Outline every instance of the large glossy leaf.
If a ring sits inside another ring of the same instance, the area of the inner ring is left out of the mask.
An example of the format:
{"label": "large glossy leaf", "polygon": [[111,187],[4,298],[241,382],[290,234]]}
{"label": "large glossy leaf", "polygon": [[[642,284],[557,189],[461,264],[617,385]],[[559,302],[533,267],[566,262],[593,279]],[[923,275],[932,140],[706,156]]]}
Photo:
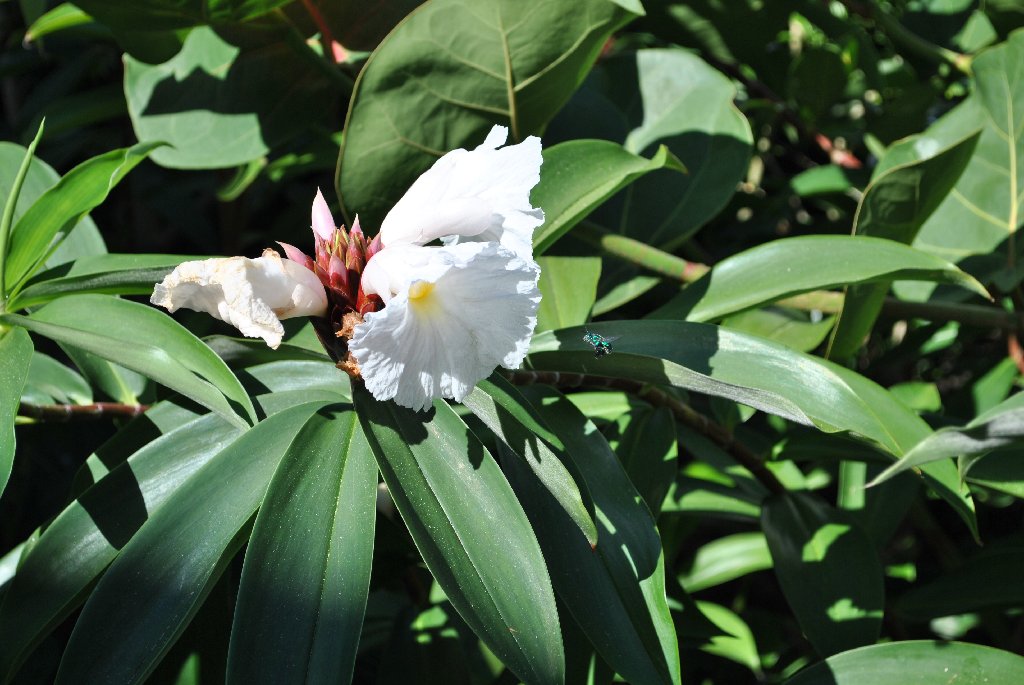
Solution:
{"label": "large glossy leaf", "polygon": [[625,427],[613,445],[616,454],[631,481],[641,495],[655,518],[659,515],[666,495],[675,477],[678,467],[678,444],[675,418],[666,406],[632,412],[628,419],[620,417]]}
{"label": "large glossy leaf", "polygon": [[215,411],[239,426],[256,419],[252,404],[238,380],[219,357],[193,335],[167,315],[153,308],[108,296],[84,294],[63,297],[48,304],[28,317],[7,314],[4,319],[24,326],[33,332],[79,348],[144,374]]}
{"label": "large glossy leaf", "polygon": [[959,285],[987,297],[987,290],[971,276],[945,260],[894,241],[878,238],[843,236],[811,235],[771,241],[727,258],[700,279],[689,285],[671,301],[655,312],[654,318],[707,321],[804,292],[850,284],[899,279],[933,280]]}
{"label": "large glossy leaf", "polygon": [[290,0],[137,0],[127,5],[117,0],[79,0],[75,4],[100,21],[115,28],[148,31],[180,28],[211,23],[240,22],[257,17],[287,3]]}
{"label": "large glossy leaf", "polygon": [[537,313],[537,331],[556,329],[584,323],[588,320],[596,295],[597,285],[601,270],[601,260],[597,257],[541,257],[537,259],[541,269],[539,285],[542,297]]}
{"label": "large glossy leaf", "polygon": [[[976,131],[949,146],[919,159],[903,153],[904,148],[896,146],[880,162],[874,177],[862,196],[854,221],[854,230],[857,235],[885,238],[906,244],[912,243],[921,227],[953,188],[975,151],[981,131]],[[841,359],[855,353],[874,324],[890,284],[889,280],[869,285],[851,288],[847,291],[841,317],[831,343],[831,351]]]}
{"label": "large glossy leaf", "polygon": [[494,460],[448,405],[438,400],[430,412],[418,413],[389,402],[376,402],[363,387],[353,386],[353,394],[362,425],[392,497],[428,567],[457,611],[488,646],[517,676],[530,683],[561,683],[564,679],[564,656],[553,592],[540,548],[524,512]]}
{"label": "large glossy leaf", "polygon": [[571,468],[572,463],[565,453],[561,440],[545,426],[543,420],[509,383],[496,375],[489,380],[481,382],[473,392],[463,399],[463,403],[505,446],[531,469],[538,480],[571,518],[592,546],[597,542],[597,529],[593,519],[592,506],[588,492],[585,502]]}
{"label": "large glossy leaf", "polygon": [[29,335],[23,328],[15,327],[0,333],[0,495],[5,488],[12,469],[15,449],[15,441],[14,421],[17,414],[23,388],[28,374],[33,352],[33,346]]}
{"label": "large glossy leaf", "polygon": [[[1024,175],[1019,167],[1024,157],[1024,137],[1019,134],[1024,117],[1024,79],[1020,78],[1021,64],[1024,60],[1024,30],[1016,30],[1007,42],[985,50],[973,60],[972,69],[975,75],[976,92],[909,143],[922,156],[926,151],[948,146],[982,124],[983,129],[974,154],[953,190],[918,233],[914,246],[958,262],[972,255],[986,255],[995,250],[1004,255],[1024,219],[1021,209],[1024,198]],[[897,293],[917,299],[926,298],[933,288],[900,284]],[[986,271],[995,276],[999,264],[998,260]]]}
{"label": "large glossy leaf", "polygon": [[69,344],[60,344],[61,348],[92,386],[104,393],[115,401],[127,404],[139,404],[139,398],[145,391],[148,380],[145,376]]}
{"label": "large glossy leaf", "polygon": [[89,211],[98,206],[121,179],[157,147],[160,143],[147,143],[108,152],[81,163],[62,177],[58,183],[43,193],[16,223],[12,235],[7,267],[7,284],[16,286],[31,274],[36,267],[44,261],[54,246],[67,236]]}
{"label": "large glossy leaf", "polygon": [[159,510],[167,499],[180,485],[239,435],[239,430],[215,415],[206,415],[191,420],[142,447],[108,475],[74,501],[50,524],[22,563],[0,608],[0,675],[10,674],[32,646],[79,605],[88,589],[142,525]]}
{"label": "large glossy leaf", "polygon": [[189,33],[180,51],[164,63],[153,65],[125,56],[124,92],[135,133],[140,141],[163,141],[171,145],[155,151],[152,159],[163,166],[174,168],[222,168],[241,164],[266,154],[270,148],[317,121],[334,106],[331,81],[301,49],[284,41],[280,34],[287,29],[226,33],[200,26]]}
{"label": "large glossy leaf", "polygon": [[454,148],[478,145],[494,123],[508,124],[512,143],[539,132],[584,78],[609,35],[636,15],[611,0],[578,0],[570,13],[562,5],[541,0],[433,0],[414,11],[383,41],[362,70],[351,101],[339,163],[338,189],[346,215],[360,214],[364,226],[376,227],[418,174],[427,168],[436,158]]}
{"label": "large glossy leaf", "polygon": [[[597,217],[605,226],[662,248],[671,249],[682,243],[722,209],[747,171],[752,141],[750,125],[733,103],[736,92],[733,82],[692,52],[678,48],[637,50],[602,62],[591,79],[556,123],[570,137],[610,137],[635,154],[649,156],[662,144],[686,167],[686,175],[668,169],[655,171],[640,178],[597,212]],[[594,130],[590,122],[606,118],[617,123],[616,130]]]}
{"label": "large glossy leaf", "polygon": [[231,635],[227,683],[333,683],[350,680],[365,612],[373,550],[378,468],[353,410],[325,413],[307,424],[297,436],[277,469],[254,525],[242,572]]}
{"label": "large glossy leaf", "polygon": [[769,496],[762,508],[762,525],[780,586],[804,633],[820,655],[826,656],[875,642],[880,633],[884,602],[883,569],[872,541],[845,511],[832,508],[816,497],[801,492]]}
{"label": "large glossy leaf", "polygon": [[[926,423],[877,384],[854,372],[818,358],[796,352],[781,345],[707,324],[661,321],[599,322],[590,329],[606,337],[619,336],[613,354],[595,359],[581,338],[584,332],[581,326],[534,336],[528,361],[536,369],[640,380],[656,384],[669,384],[744,404],[831,432],[846,430],[869,439],[894,456],[900,456],[931,432]],[[976,533],[973,503],[952,462],[940,462],[924,467],[925,481],[954,507]]]}
{"label": "large glossy leaf", "polygon": [[39,273],[28,282],[10,305],[11,310],[35,306],[67,294],[86,293],[142,295],[151,293],[155,283],[160,282],[166,274],[183,261],[196,258],[191,256],[165,255],[104,254],[84,257]]}
{"label": "large glossy leaf", "polygon": [[534,253],[541,254],[598,206],[626,186],[646,174],[659,169],[666,169],[686,173],[682,163],[662,145],[651,159],[640,156],[615,143],[602,140],[572,140],[544,149],[541,179],[531,195],[532,203],[544,209],[546,222],[534,233]]}
{"label": "large glossy leaf", "polygon": [[533,524],[551,567],[552,579],[560,598],[602,658],[628,681],[639,684],[680,682],[678,642],[665,595],[664,559],[652,516],[600,432],[564,397],[536,386],[522,389],[524,394],[565,446],[565,454],[571,458],[573,467],[592,496],[598,525],[597,545],[592,546],[563,508],[516,457],[502,461]]}
{"label": "large glossy leaf", "polygon": [[137,683],[144,679],[185,628],[229,560],[244,542],[244,528],[262,501],[274,471],[301,428],[325,403],[303,404],[266,419],[216,455],[179,487],[130,539],[92,592],[75,626],[57,676],[57,683],[102,682]]}
{"label": "large glossy leaf", "polygon": [[993,683],[1014,683],[1024,681],[1024,657],[994,648],[975,644],[919,640],[921,641],[902,641],[864,647],[833,656],[800,672],[786,681],[784,685],[862,685],[867,682],[876,685],[934,685],[938,683],[955,683],[959,685],[987,685]]}

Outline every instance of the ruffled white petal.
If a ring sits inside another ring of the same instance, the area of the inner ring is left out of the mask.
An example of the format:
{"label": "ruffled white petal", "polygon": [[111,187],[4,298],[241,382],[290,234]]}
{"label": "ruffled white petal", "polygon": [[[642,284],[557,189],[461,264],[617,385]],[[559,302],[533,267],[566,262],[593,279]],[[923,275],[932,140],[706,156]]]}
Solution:
{"label": "ruffled white petal", "polygon": [[457,149],[446,154],[418,178],[385,218],[381,226],[380,237],[385,248],[400,245],[423,245],[436,239],[451,236],[446,242],[456,243],[460,240],[497,241],[522,258],[531,259],[533,230],[544,222],[544,213],[530,204],[530,191],[539,182],[542,160],[540,139],[532,136],[518,144],[499,148],[507,139],[507,128],[495,125],[482,145],[471,151]]}
{"label": "ruffled white petal", "polygon": [[173,312],[182,307],[207,313],[236,327],[244,336],[263,338],[272,349],[280,345],[284,332],[281,320],[298,316],[322,316],[326,313],[327,301],[325,290],[316,276],[306,268],[292,261],[284,260],[274,251],[267,249],[261,258],[234,257],[185,262],[176,267],[154,290],[150,301]]}
{"label": "ruffled white petal", "polygon": [[367,314],[364,322],[356,326],[349,348],[358,362],[367,387],[377,400],[394,399],[398,404],[417,410],[427,409],[435,398],[446,397],[460,401],[499,364],[509,368],[518,368],[526,354],[536,322],[536,310],[541,296],[538,288],[539,268],[534,261],[522,258],[495,243],[466,243],[450,247],[422,247],[386,248],[369,260],[362,284],[365,292],[371,267],[379,259],[374,283],[388,291],[388,305],[381,311]]}

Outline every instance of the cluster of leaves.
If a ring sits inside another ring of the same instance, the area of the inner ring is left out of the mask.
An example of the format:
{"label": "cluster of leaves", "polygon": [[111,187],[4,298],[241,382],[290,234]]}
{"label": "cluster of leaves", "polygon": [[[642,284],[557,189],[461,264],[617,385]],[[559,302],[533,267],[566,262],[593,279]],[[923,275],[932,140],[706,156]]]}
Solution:
{"label": "cluster of leaves", "polygon": [[[80,0],[74,4],[24,0],[0,6],[15,34],[0,61],[5,137],[28,144],[0,143],[0,190],[7,200],[0,224],[0,483],[4,491],[0,596],[0,680],[19,682],[410,682],[645,683],[713,682],[840,683],[1024,682],[1021,585],[1024,412],[1016,387],[1024,364],[1019,229],[1024,213],[1024,11],[1011,0],[909,0],[890,3],[626,0],[443,0],[361,3],[344,0]],[[542,179],[532,199],[547,215],[535,238],[544,297],[526,369],[482,382],[460,406],[439,401],[425,414],[376,401],[328,362],[309,326],[295,325],[279,351],[225,335],[198,318],[174,319],[135,300],[185,257],[151,251],[234,253],[307,239],[309,200],[333,172],[342,212],[370,232],[417,175],[448,149],[476,146],[495,122],[545,141]],[[583,333],[612,338],[613,353],[596,358]],[[99,415],[101,423],[54,426],[54,421]]]}

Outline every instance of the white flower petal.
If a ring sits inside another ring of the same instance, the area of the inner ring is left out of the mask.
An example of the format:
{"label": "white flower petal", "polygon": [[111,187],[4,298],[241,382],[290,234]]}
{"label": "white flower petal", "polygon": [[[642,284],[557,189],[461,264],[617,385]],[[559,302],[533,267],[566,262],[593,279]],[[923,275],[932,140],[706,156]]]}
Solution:
{"label": "white flower petal", "polygon": [[284,260],[273,250],[266,250],[261,258],[234,257],[185,262],[176,267],[154,290],[150,301],[173,312],[182,307],[207,313],[236,327],[245,336],[263,338],[271,348],[278,348],[284,333],[280,320],[298,316],[323,316],[326,312],[327,300],[325,291],[315,274],[295,262]]}
{"label": "white flower petal", "polygon": [[423,245],[441,237],[456,236],[450,242],[468,238],[484,242],[497,241],[523,258],[532,258],[532,233],[544,220],[544,213],[530,204],[530,191],[539,182],[542,159],[540,138],[531,136],[519,144],[498,148],[507,138],[507,128],[495,125],[482,145],[471,151],[457,149],[446,154],[416,180],[382,222],[380,237],[385,248],[405,244]]}
{"label": "white flower petal", "polygon": [[[539,266],[493,243],[467,243],[450,247],[406,247],[378,263],[381,282],[403,284],[382,311],[367,314],[363,323],[356,326],[349,348],[357,360],[367,387],[378,400],[394,399],[398,404],[418,410],[429,408],[434,398],[447,397],[460,401],[481,380],[489,375],[498,364],[515,369],[525,357],[536,322],[536,310],[541,297],[538,288]],[[394,248],[386,248],[368,263],[367,272],[373,262]]]}

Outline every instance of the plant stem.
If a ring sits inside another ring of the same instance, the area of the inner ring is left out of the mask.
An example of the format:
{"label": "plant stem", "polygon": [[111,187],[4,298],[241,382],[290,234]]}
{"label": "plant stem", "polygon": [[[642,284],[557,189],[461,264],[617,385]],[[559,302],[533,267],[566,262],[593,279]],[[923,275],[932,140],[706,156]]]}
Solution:
{"label": "plant stem", "polygon": [[638,381],[574,373],[564,373],[552,371],[517,370],[505,372],[506,378],[515,385],[527,385],[539,383],[566,388],[574,388],[582,386],[610,388],[632,394],[655,406],[667,407],[677,420],[707,437],[744,467],[772,493],[786,493],[785,487],[766,466],[763,459],[733,437],[725,428],[673,396],[650,384]]}
{"label": "plant stem", "polygon": [[53,404],[41,405],[23,402],[19,406],[18,415],[48,422],[67,422],[75,420],[97,420],[107,418],[136,417],[149,409],[149,405],[103,402],[84,405],[62,404]]}

